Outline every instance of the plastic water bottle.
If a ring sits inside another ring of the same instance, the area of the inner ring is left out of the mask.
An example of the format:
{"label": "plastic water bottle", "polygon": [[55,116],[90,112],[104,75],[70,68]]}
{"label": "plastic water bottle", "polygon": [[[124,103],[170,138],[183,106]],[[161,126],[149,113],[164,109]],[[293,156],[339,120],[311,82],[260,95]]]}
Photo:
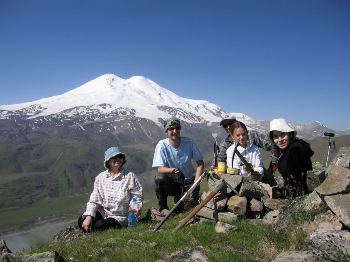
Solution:
{"label": "plastic water bottle", "polygon": [[131,212],[130,212],[128,216],[128,227],[133,227],[137,225],[137,217],[135,213]]}
{"label": "plastic water bottle", "polygon": [[137,197],[134,196],[131,201],[130,204],[128,219],[128,225],[129,227],[133,227],[137,225],[137,221],[138,222],[136,213],[141,209],[142,205],[141,199]]}

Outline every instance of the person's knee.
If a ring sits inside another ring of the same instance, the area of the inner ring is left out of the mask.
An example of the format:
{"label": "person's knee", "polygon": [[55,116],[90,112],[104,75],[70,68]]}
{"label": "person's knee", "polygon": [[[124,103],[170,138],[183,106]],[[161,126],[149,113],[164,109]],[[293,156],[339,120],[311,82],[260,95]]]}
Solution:
{"label": "person's knee", "polygon": [[94,231],[100,231],[105,230],[105,224],[103,219],[99,219],[101,220],[97,220],[95,223],[94,227]]}
{"label": "person's knee", "polygon": [[154,178],[156,186],[158,184],[163,184],[168,182],[168,175],[166,174],[162,174],[158,173],[159,174],[156,174],[155,178]]}

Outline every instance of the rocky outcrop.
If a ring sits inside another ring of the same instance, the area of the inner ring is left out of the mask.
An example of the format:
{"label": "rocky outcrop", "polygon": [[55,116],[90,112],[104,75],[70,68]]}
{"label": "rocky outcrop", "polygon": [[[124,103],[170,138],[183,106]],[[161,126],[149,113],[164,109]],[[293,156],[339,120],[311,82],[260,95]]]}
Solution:
{"label": "rocky outcrop", "polygon": [[[237,176],[230,176],[229,178],[222,176],[228,186],[219,194],[222,202],[226,192],[227,206],[223,208],[222,204],[218,210],[214,204],[207,205],[196,215],[219,221],[220,213],[226,212],[232,214],[232,216],[225,216],[233,221],[239,217],[256,218],[263,217],[262,221],[273,226],[274,229],[278,231],[284,229],[293,222],[296,213],[306,213],[312,220],[311,222],[301,221],[299,227],[303,229],[307,236],[305,240],[309,247],[309,251],[290,251],[279,254],[274,261],[320,261],[324,260],[339,261],[350,261],[350,170],[348,169],[350,158],[350,148],[341,148],[338,154],[326,170],[316,169],[313,173],[309,173],[309,182],[314,190],[309,194],[290,200],[274,198],[274,191],[259,182],[243,180]],[[216,183],[210,180],[209,186],[209,190],[215,187]]]}
{"label": "rocky outcrop", "polygon": [[18,253],[20,254],[13,254],[7,246],[5,241],[4,240],[0,240],[0,261],[3,262],[16,262],[20,261],[27,262],[43,262],[41,261],[50,262],[62,262],[64,261],[63,257],[58,254],[58,252],[54,251],[50,251],[39,253],[34,253],[25,255],[25,254]]}

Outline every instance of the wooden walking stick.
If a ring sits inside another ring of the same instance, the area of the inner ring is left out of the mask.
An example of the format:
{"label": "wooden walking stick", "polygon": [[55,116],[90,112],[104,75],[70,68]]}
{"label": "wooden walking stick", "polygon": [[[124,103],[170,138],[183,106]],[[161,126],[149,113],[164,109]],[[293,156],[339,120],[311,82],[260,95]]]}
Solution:
{"label": "wooden walking stick", "polygon": [[226,184],[224,180],[222,179],[212,192],[209,193],[204,200],[191,211],[189,215],[182,220],[181,220],[179,224],[173,231],[175,232],[185,226],[190,219],[199,212],[201,208],[211,200],[222,188],[225,184]]}
{"label": "wooden walking stick", "polygon": [[195,189],[200,182],[204,179],[207,174],[207,173],[205,170],[201,175],[193,184],[188,190],[181,198],[173,207],[169,212],[158,224],[154,229],[153,231],[156,232],[164,223],[168,218],[174,211],[179,205],[187,196],[187,195]]}

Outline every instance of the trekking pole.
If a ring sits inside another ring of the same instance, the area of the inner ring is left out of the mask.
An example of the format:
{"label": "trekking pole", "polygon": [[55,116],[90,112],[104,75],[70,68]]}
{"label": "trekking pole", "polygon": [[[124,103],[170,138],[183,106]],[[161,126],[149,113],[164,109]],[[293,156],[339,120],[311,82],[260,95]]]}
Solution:
{"label": "trekking pole", "polygon": [[190,192],[191,192],[196,188],[198,184],[200,184],[203,179],[204,179],[207,174],[207,171],[204,171],[201,175],[193,184],[188,190],[181,198],[173,207],[169,212],[157,225],[154,229],[153,231],[156,232],[164,223],[168,218],[180,204],[187,196]]}
{"label": "trekking pole", "polygon": [[204,200],[191,211],[189,215],[182,220],[181,220],[179,224],[173,231],[174,232],[175,232],[185,226],[190,219],[199,212],[201,208],[211,200],[223,187],[226,184],[224,180],[222,178],[220,182],[217,186],[216,186],[214,190],[208,194]]}
{"label": "trekking pole", "polygon": [[[327,154],[325,167],[328,167],[328,163],[330,152],[331,146],[332,144],[331,137],[334,137],[334,133],[330,133],[326,132],[325,131],[324,136],[328,137],[328,149]],[[335,143],[333,140],[334,150],[335,148]]]}
{"label": "trekking pole", "polygon": [[217,164],[218,158],[218,152],[220,152],[220,149],[217,142],[217,133],[212,133],[212,137],[214,138],[214,143],[213,147],[214,157],[212,165],[213,170],[215,167],[216,169],[218,162]]}

